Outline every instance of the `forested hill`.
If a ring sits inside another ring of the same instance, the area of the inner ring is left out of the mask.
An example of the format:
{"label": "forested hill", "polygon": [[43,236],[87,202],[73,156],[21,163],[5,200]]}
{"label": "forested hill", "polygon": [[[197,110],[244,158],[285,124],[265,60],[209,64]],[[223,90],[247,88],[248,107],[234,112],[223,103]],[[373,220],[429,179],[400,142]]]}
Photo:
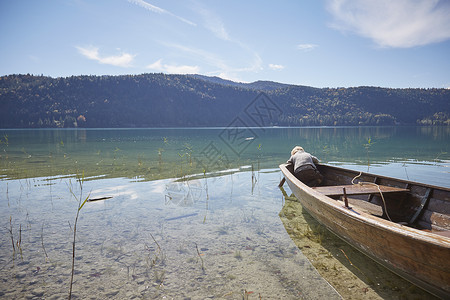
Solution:
{"label": "forested hill", "polygon": [[176,127],[199,126],[227,126],[250,108],[258,110],[257,106],[264,102],[275,109],[264,126],[296,126],[387,125],[450,125],[450,89],[396,89],[372,87],[338,88],[316,88],[261,81],[247,84],[228,81],[215,77],[191,75],[144,74],[140,75],[108,76],[74,76],[65,78],[25,75],[12,75],[0,77],[0,128],[53,127]]}

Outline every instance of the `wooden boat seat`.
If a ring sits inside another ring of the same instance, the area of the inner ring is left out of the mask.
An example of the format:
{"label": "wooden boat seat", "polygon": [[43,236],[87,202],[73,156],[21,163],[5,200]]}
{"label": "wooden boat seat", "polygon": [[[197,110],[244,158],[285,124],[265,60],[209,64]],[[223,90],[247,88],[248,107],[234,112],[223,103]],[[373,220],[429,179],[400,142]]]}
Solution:
{"label": "wooden boat seat", "polygon": [[[383,215],[383,210],[381,206],[370,202],[365,201],[360,199],[348,198],[348,202],[351,207],[356,208],[356,209],[367,213],[378,217],[382,217]],[[340,200],[338,201],[341,201],[344,205],[344,201]]]}
{"label": "wooden boat seat", "polygon": [[347,195],[357,195],[374,194],[379,193],[378,186],[382,193],[406,192],[409,192],[409,189],[400,188],[388,186],[380,185],[376,186],[374,185],[362,184],[364,185],[358,184],[352,185],[345,185],[329,186],[325,186],[313,187],[313,189],[327,196],[340,196],[344,195],[343,189],[345,188]]}

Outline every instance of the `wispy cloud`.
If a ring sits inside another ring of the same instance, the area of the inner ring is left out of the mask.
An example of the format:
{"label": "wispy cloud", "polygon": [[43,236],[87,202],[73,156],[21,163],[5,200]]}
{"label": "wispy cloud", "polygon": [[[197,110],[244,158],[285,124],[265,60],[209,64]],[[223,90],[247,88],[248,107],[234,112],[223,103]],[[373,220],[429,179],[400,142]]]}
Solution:
{"label": "wispy cloud", "polygon": [[300,44],[295,47],[299,50],[306,52],[311,51],[318,47],[318,45],[314,44]]}
{"label": "wispy cloud", "polygon": [[224,24],[219,16],[218,16],[213,12],[202,7],[197,7],[196,11],[201,15],[204,21],[204,27],[210,31],[217,37],[223,40],[229,41],[230,37],[226,29]]}
{"label": "wispy cloud", "polygon": [[214,69],[206,73],[209,75],[219,76],[223,78],[232,80],[241,81],[238,74],[242,73],[251,72],[257,72],[263,69],[262,67],[263,63],[261,57],[256,53],[245,47],[245,45],[241,45],[247,51],[251,54],[251,59],[247,60],[249,66],[238,67],[234,67],[233,63],[229,63],[224,59],[216,54],[205,50],[193,47],[183,46],[185,45],[166,43],[161,43],[165,46],[183,52],[192,59],[198,60],[202,63],[207,65]]}
{"label": "wispy cloud", "polygon": [[205,63],[215,68],[223,69],[227,69],[228,67],[224,60],[219,57],[215,54],[201,49],[195,48],[173,43],[161,43],[165,46],[185,53],[189,57]]}
{"label": "wispy cloud", "polygon": [[328,9],[335,19],[331,26],[342,31],[349,31],[371,39],[378,45],[382,47],[395,47],[404,48],[417,46],[444,41],[450,38],[450,2],[446,0],[417,0],[413,1],[409,0],[378,0],[374,1],[360,0],[328,0]]}
{"label": "wispy cloud", "polygon": [[[198,61],[198,65],[201,65],[204,72],[209,75],[215,75],[230,79],[236,80],[241,73],[250,72],[257,72],[263,69],[263,63],[261,58],[257,52],[252,50],[249,46],[242,42],[233,38],[229,33],[219,14],[205,7],[200,3],[193,0],[191,8],[200,18],[199,25],[210,32],[213,36],[222,41],[214,41],[214,43],[223,43],[224,47],[228,47],[232,52],[239,52],[239,58],[231,60],[216,52],[209,51],[200,48],[167,42],[159,42],[167,47],[174,49],[176,53],[180,53],[189,59]],[[162,63],[162,60],[159,60],[147,67],[152,69],[164,72],[183,71],[183,73],[193,73],[198,72],[199,66],[171,66]],[[235,66],[244,54],[248,54],[245,63],[241,63],[238,68]],[[155,10],[154,5],[147,9]],[[139,0],[127,0],[134,3]],[[159,9],[157,12],[162,13]]]}
{"label": "wispy cloud", "polygon": [[269,68],[272,70],[281,70],[285,68],[283,65],[275,64],[269,64]]}
{"label": "wispy cloud", "polygon": [[194,74],[199,73],[200,68],[198,66],[180,65],[181,66],[175,65],[170,65],[164,64],[162,63],[162,59],[159,59],[159,60],[147,66],[148,69],[155,71],[174,74]]}
{"label": "wispy cloud", "polygon": [[91,46],[87,47],[79,47],[79,46],[75,48],[77,48],[80,54],[81,54],[89,59],[94,60],[102,64],[107,64],[115,66],[126,67],[130,67],[134,59],[135,55],[127,53],[123,53],[119,55],[115,56],[107,56],[101,57],[99,53],[99,48]]}
{"label": "wispy cloud", "polygon": [[186,19],[176,15],[166,10],[151,4],[145,1],[141,0],[128,0],[128,2],[129,2],[142,7],[152,12],[160,14],[166,14],[170,16],[174,17],[183,22],[187,24],[192,26],[196,26],[196,24]]}

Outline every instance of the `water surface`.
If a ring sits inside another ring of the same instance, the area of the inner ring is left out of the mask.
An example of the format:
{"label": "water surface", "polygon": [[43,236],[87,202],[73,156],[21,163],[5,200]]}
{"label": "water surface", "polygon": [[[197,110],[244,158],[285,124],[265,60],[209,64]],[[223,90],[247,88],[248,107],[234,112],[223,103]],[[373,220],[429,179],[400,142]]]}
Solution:
{"label": "water surface", "polygon": [[[147,180],[178,177],[190,174],[251,166],[255,169],[275,168],[282,162],[286,161],[291,149],[296,145],[300,145],[326,163],[361,166],[372,171],[381,165],[393,165],[389,172],[407,179],[428,182],[449,187],[448,168],[450,157],[450,127],[319,127],[317,128],[245,128],[239,131],[225,128],[201,129],[73,129],[61,130],[48,129],[32,130],[0,130],[0,159],[1,176],[12,179],[80,174],[84,172],[85,176],[122,177],[137,177]],[[423,178],[416,175],[418,169],[419,173]],[[378,169],[383,173],[384,167]]]}
{"label": "water surface", "polygon": [[238,134],[224,128],[204,129],[42,130],[1,130],[0,187],[0,258],[1,296],[7,298],[50,298],[67,297],[71,271],[73,229],[79,200],[112,197],[105,200],[87,202],[80,211],[77,229],[75,271],[73,293],[80,298],[108,298],[241,299],[247,295],[250,299],[318,299],[339,297],[335,289],[326,282],[325,268],[340,274],[347,273],[335,287],[344,298],[361,297],[373,299],[390,297],[427,298],[431,296],[368,260],[329,234],[306,215],[291,201],[277,187],[281,175],[276,166],[287,160],[292,147],[299,144],[326,163],[443,186],[450,187],[450,129],[446,127],[372,127],[363,128],[247,128]]}

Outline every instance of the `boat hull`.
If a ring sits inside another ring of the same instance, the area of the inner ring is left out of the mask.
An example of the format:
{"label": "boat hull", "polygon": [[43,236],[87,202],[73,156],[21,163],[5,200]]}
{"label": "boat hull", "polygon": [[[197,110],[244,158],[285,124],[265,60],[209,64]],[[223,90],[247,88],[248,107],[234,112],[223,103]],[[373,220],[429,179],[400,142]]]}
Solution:
{"label": "boat hull", "polygon": [[377,262],[418,286],[441,298],[450,298],[450,238],[444,237],[405,226],[371,215],[356,207],[352,208],[345,207],[343,202],[333,199],[318,192],[299,181],[285,166],[281,165],[280,167],[291,190],[309,214],[339,237]]}

